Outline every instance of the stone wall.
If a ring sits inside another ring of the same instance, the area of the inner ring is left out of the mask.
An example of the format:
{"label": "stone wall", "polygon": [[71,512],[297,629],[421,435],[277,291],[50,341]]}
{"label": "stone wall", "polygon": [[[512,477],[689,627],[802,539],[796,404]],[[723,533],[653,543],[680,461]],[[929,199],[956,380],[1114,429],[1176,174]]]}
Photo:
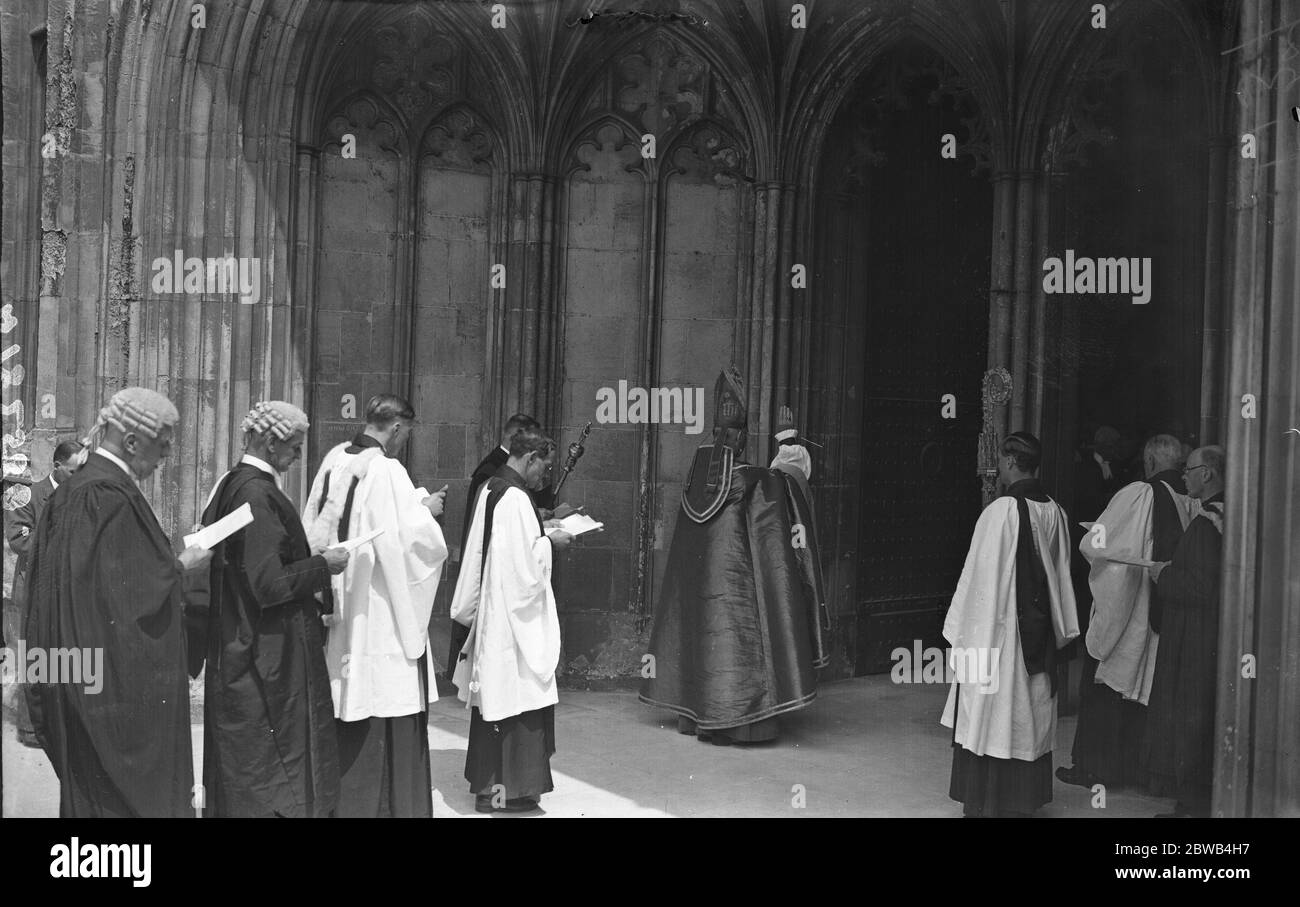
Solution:
{"label": "stone wall", "polygon": [[[205,5],[201,26],[190,3],[167,0],[19,0],[5,5],[5,287],[31,340],[23,350],[36,439],[86,430],[107,393],[130,382],[166,391],[183,414],[176,452],[146,488],[165,527],[177,538],[191,525],[208,489],[239,452],[238,421],[254,400],[283,397],[306,405],[315,424],[307,461],[286,483],[299,498],[325,449],[352,433],[369,394],[388,388],[411,396],[422,420],[405,458],[418,484],[450,487],[447,534],[458,545],[468,474],[512,411],[531,411],[563,445],[596,416],[596,393],[620,385],[710,390],[720,367],[735,362],[749,382],[751,462],[767,461],[775,408],[786,402],[835,445],[818,477],[833,612],[845,618],[834,634],[835,677],[852,672],[855,610],[859,507],[834,505],[857,487],[859,425],[838,425],[834,415],[862,369],[847,349],[865,330],[858,312],[821,312],[825,288],[791,283],[796,264],[811,273],[825,221],[813,192],[830,152],[830,127],[857,82],[903,41],[921,41],[946,62],[977,113],[973,134],[994,180],[986,364],[1008,366],[1017,377],[1016,422],[1042,421],[1030,394],[1033,256],[1046,144],[1071,96],[1078,58],[1097,52],[1085,2],[1025,5],[1005,24],[1005,3],[811,2],[805,27],[794,27],[789,3],[692,0],[609,3],[584,23],[585,3],[509,4],[500,29],[486,4],[231,0]],[[608,522],[604,535],[573,547],[557,573],[565,636],[564,670],[574,683],[629,676],[638,663],[676,520],[678,494],[692,450],[707,439],[712,411],[700,436],[680,425],[598,424],[564,496]],[[247,259],[258,267],[258,299],[201,287],[191,293],[155,290],[154,262],[181,250],[184,257]],[[44,24],[48,49],[45,126],[68,142],[32,181],[34,127],[21,125],[30,29]],[[1206,9],[1162,3],[1163,14],[1199,22]],[[1112,21],[1121,23],[1133,4],[1117,3]],[[1212,34],[1197,23],[1180,34]]]}

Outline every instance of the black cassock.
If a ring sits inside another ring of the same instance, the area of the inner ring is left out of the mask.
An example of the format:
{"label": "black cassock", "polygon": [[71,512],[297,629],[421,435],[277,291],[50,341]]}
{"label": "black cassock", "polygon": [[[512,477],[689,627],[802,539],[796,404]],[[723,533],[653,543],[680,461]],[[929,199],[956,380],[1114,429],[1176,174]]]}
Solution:
{"label": "black cassock", "polygon": [[60,779],[60,815],[64,817],[192,817],[193,774],[183,608],[183,569],[148,502],[134,482],[117,464],[94,452],[84,465],[52,495],[37,525],[29,566],[28,646],[102,651],[102,690],[91,692],[81,683],[41,683],[27,689],[36,735]]}
{"label": "black cassock", "polygon": [[339,760],[329,679],[325,662],[318,590],[329,596],[330,575],[323,557],[312,555],[299,515],[268,474],[252,464],[240,464],[224,478],[202,518],[207,526],[248,502],[254,521],[215,548],[210,573],[210,601],[206,629],[204,781],[208,813],[213,816],[292,817],[326,817],[336,809],[339,789]]}
{"label": "black cassock", "polygon": [[[642,702],[674,711],[707,732],[742,728],[808,705],[816,696],[816,670],[827,663],[822,621],[824,600],[810,495],[802,477],[782,470],[750,466],[735,466],[726,503],[702,524],[680,511],[670,551],[648,652],[654,657],[654,676],[643,681],[639,697]],[[794,525],[802,525],[806,547],[795,547]]]}
{"label": "black cassock", "polygon": [[1222,497],[1216,496],[1202,503],[1204,512],[1191,521],[1170,562],[1158,579],[1160,639],[1148,710],[1142,762],[1152,794],[1176,797],[1189,809],[1207,812],[1212,781],[1222,542]]}

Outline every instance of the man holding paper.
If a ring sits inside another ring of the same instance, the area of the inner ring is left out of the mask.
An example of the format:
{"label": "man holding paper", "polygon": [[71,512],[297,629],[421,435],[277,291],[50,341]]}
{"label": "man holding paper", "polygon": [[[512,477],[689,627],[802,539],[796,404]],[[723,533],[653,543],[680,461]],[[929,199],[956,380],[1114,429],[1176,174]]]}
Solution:
{"label": "man holding paper", "polygon": [[573,537],[561,528],[546,531],[528,490],[542,488],[553,464],[555,443],[534,430],[522,430],[510,438],[510,457],[478,496],[465,545],[461,569],[450,610],[452,619],[471,628],[453,677],[461,698],[472,711],[465,772],[479,812],[524,812],[536,809],[541,795],[553,789],[549,760],[555,750],[554,705],[558,702],[556,675],[560,652],[559,618],[551,583],[553,551],[565,548]]}
{"label": "man holding paper", "polygon": [[1159,643],[1159,605],[1155,587],[1144,569],[1126,562],[1136,560],[1169,561],[1192,515],[1192,500],[1188,497],[1180,472],[1184,457],[1180,440],[1163,433],[1148,440],[1142,453],[1147,479],[1127,485],[1118,491],[1081,541],[1078,549],[1091,565],[1088,580],[1094,602],[1086,634],[1088,650],[1071,768],[1057,768],[1056,775],[1062,782],[1091,788],[1097,782],[1118,787],[1139,782],[1139,758]]}
{"label": "man holding paper", "polygon": [[243,420],[245,455],[217,484],[202,518],[209,531],[231,532],[225,539],[202,539],[215,544],[210,573],[210,604],[206,624],[206,646],[204,782],[208,814],[219,817],[329,817],[337,805],[339,782],[338,750],[317,593],[324,593],[324,605],[330,608],[330,576],[344,570],[350,556],[338,546],[313,555],[296,508],[279,488],[279,477],[300,457],[308,421],[301,409],[283,401],[259,402]]}
{"label": "man holding paper", "polygon": [[1178,802],[1173,813],[1164,816],[1209,816],[1215,748],[1215,704],[1221,606],[1220,583],[1222,573],[1225,455],[1222,447],[1211,445],[1192,451],[1182,472],[1189,495],[1200,501],[1200,511],[1188,525],[1169,562],[1158,562],[1148,570],[1157,587],[1161,608],[1160,640],[1141,760],[1150,792],[1158,796],[1175,796]]}
{"label": "man holding paper", "polygon": [[193,772],[182,604],[186,577],[206,568],[211,552],[188,547],[178,557],[138,484],[152,474],[171,449],[178,412],[166,396],[142,387],[129,387],[115,394],[101,412],[88,440],[101,439],[82,467],[54,491],[37,526],[30,555],[28,643],[32,649],[102,652],[98,683],[36,683],[27,690],[35,732],[59,779],[61,817],[192,817]]}
{"label": "man holding paper", "polygon": [[347,568],[333,580],[334,612],[330,618],[326,653],[338,735],[341,777],[339,817],[431,817],[432,800],[427,732],[427,703],[437,700],[428,651],[428,626],[448,548],[435,517],[442,513],[446,489],[429,496],[416,489],[402,464],[394,457],[408,436],[415,414],[407,400],[383,393],[368,401],[365,431],[325,455],[304,512],[310,543],[318,547],[369,538],[354,549]]}

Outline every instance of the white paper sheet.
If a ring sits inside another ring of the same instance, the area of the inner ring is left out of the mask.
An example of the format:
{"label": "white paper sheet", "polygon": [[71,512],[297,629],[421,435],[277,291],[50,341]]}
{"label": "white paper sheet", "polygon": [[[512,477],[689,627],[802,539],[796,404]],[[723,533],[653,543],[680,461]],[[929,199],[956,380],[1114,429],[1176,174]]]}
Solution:
{"label": "white paper sheet", "polygon": [[361,536],[337,543],[339,544],[335,547],[341,547],[351,552],[362,545],[371,541],[375,538],[384,533],[384,528],[378,528]]}
{"label": "white paper sheet", "polygon": [[207,551],[252,522],[253,518],[249,504],[245,503],[240,507],[216,522],[184,537],[185,548],[200,547]]}
{"label": "white paper sheet", "polygon": [[563,531],[575,536],[603,528],[604,523],[596,521],[586,514],[575,513],[557,521],[559,526],[552,526],[546,530],[548,536],[557,531]]}

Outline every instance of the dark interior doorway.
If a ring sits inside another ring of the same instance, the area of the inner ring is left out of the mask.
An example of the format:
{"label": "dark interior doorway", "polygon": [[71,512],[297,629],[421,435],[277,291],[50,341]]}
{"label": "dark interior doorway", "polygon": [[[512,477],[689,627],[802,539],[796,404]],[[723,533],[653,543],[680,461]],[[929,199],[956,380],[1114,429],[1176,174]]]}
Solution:
{"label": "dark interior doorway", "polygon": [[[992,185],[968,150],[978,112],[948,66],[924,44],[900,44],[864,76],[841,109],[829,133],[819,184],[819,272],[827,286],[826,303],[843,313],[848,354],[841,361],[841,381],[848,390],[839,404],[844,454],[838,467],[857,476],[839,486],[857,498],[850,529],[842,516],[836,558],[851,561],[854,609],[852,656],[854,675],[887,671],[894,648],[941,645],[941,620],[960,574],[971,530],[982,506],[975,468],[981,415],[980,382],[985,365],[991,246]],[[955,160],[941,156],[941,136],[952,134],[963,150]],[[955,397],[955,418],[944,418],[944,395]]]}

